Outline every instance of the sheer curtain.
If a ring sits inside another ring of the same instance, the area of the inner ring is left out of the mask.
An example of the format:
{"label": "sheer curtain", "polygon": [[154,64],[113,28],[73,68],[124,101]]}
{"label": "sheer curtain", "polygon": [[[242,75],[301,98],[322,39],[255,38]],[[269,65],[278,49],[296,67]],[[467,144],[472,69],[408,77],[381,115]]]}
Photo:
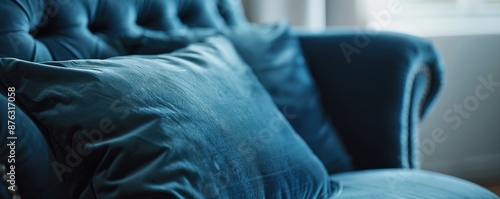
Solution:
{"label": "sheer curtain", "polygon": [[[500,0],[242,0],[244,5],[247,16],[250,21],[258,23],[266,23],[275,22],[284,19],[288,19],[293,26],[297,27],[313,29],[322,29],[329,26],[338,26],[379,27],[375,29],[380,29],[406,32],[416,34],[425,34],[438,30],[444,32],[453,28],[448,26],[464,24],[476,27],[463,30],[458,30],[453,32],[464,32],[462,31],[489,29],[479,26],[478,20],[483,20],[483,22],[496,21],[500,18]],[[488,27],[499,27],[492,23],[488,23]],[[425,30],[428,25],[430,30]],[[498,28],[490,31],[497,31]],[[455,20],[455,22],[450,22],[450,20]],[[443,22],[436,23],[438,20]]]}
{"label": "sheer curtain", "polygon": [[367,0],[243,0],[245,11],[249,20],[256,23],[270,23],[285,19],[291,22],[292,25],[296,27],[314,29],[322,29],[328,26],[363,26],[368,20],[368,16],[366,16],[366,4]]}

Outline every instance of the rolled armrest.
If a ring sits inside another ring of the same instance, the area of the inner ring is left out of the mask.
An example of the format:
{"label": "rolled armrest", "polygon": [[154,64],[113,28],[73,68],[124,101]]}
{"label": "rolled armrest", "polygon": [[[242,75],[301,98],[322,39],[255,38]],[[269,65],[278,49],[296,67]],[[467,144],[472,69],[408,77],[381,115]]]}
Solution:
{"label": "rolled armrest", "polygon": [[339,132],[348,151],[352,157],[355,168],[360,169],[383,168],[418,168],[418,131],[419,123],[435,99],[441,87],[443,79],[443,69],[438,56],[432,44],[426,40],[408,35],[393,33],[370,33],[341,30],[332,30],[327,32],[317,33],[297,33],[306,58],[321,95],[326,110]]}

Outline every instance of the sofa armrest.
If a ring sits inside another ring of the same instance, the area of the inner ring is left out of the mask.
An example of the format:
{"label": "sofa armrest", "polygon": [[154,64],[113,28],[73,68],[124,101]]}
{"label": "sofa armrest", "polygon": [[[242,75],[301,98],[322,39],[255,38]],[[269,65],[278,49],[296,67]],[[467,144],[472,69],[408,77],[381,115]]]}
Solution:
{"label": "sofa armrest", "polygon": [[438,56],[431,43],[423,39],[407,35],[394,33],[369,33],[344,30],[332,30],[321,33],[297,33],[306,58],[319,90],[325,108],[353,159],[355,169],[388,168],[418,168],[418,126],[421,119],[429,109],[442,85],[443,77],[443,69]]}

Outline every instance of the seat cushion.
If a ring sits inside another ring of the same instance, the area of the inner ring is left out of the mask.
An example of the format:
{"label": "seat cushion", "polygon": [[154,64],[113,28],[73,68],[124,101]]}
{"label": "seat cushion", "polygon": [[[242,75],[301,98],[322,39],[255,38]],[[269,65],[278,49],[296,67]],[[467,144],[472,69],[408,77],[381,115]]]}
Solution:
{"label": "seat cushion", "polygon": [[324,198],[334,193],[329,176],[320,161],[296,133],[276,107],[271,98],[248,67],[239,57],[230,43],[224,37],[213,37],[202,43],[193,44],[186,48],[170,54],[118,57],[105,60],[77,60],[57,62],[35,63],[13,59],[0,59],[0,79],[4,87],[12,86],[17,88],[18,100],[30,115],[34,117],[57,143],[53,145],[57,162],[53,167],[65,181],[70,183],[71,198]]}
{"label": "seat cushion", "polygon": [[402,169],[380,169],[378,170],[370,170],[344,173],[331,176],[331,179],[339,182],[339,191],[331,198],[340,199],[366,198],[375,199],[430,199],[473,199],[477,198],[486,199],[499,199],[494,194],[484,188],[473,183],[450,176],[438,173],[420,170]]}

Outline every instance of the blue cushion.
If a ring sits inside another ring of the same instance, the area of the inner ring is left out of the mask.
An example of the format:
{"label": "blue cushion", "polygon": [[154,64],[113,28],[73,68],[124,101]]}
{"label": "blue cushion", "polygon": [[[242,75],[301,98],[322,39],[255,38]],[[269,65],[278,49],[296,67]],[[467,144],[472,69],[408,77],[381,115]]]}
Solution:
{"label": "blue cushion", "polygon": [[[10,105],[10,107],[15,107],[15,114],[10,114],[10,116],[15,115],[14,121],[15,125],[14,134],[10,134],[7,127],[8,115],[8,101],[4,92],[0,92],[0,120],[2,123],[0,131],[0,163],[6,165],[7,172],[11,172],[10,168],[13,164],[15,175],[15,185],[17,186],[19,195],[26,199],[43,198],[56,198],[60,199],[67,198],[67,190],[62,181],[58,180],[54,171],[51,166],[54,161],[54,157],[50,150],[49,146],[40,131],[20,107]],[[7,188],[4,183],[0,182],[0,198],[11,198],[7,193]],[[15,141],[14,145],[7,146],[11,141]],[[18,139],[7,139],[7,137],[15,137]],[[11,151],[15,152],[11,157]],[[11,146],[15,148],[11,150]],[[7,184],[11,185],[9,181]]]}
{"label": "blue cushion", "polygon": [[105,60],[78,60],[58,62],[49,62],[40,64],[14,59],[1,59],[0,76],[3,86],[16,86],[19,101],[33,117],[43,125],[52,139],[58,141],[54,146],[58,163],[56,167],[64,180],[70,183],[71,196],[79,198],[214,198],[322,198],[333,194],[333,184],[320,161],[295,132],[275,106],[250,69],[241,60],[229,42],[221,37],[213,37],[202,43],[194,44],[185,49],[169,54],[142,56],[118,57]]}
{"label": "blue cushion", "polygon": [[291,33],[288,23],[283,22],[275,25],[255,25],[229,29],[224,33],[232,42],[243,59],[252,69],[260,81],[272,97],[277,106],[297,132],[302,137],[324,164],[329,173],[334,173],[347,171],[352,169],[351,160],[334,128],[324,113],[314,81],[310,74],[308,67],[305,61],[297,38]]}
{"label": "blue cushion", "polygon": [[338,192],[331,198],[340,199],[365,198],[376,199],[398,199],[402,198],[407,199],[472,199],[478,198],[485,199],[499,199],[494,194],[482,187],[470,182],[442,174],[427,171],[406,169],[381,169],[377,170],[370,170],[344,173],[333,175],[331,178],[340,184]]}
{"label": "blue cushion", "polygon": [[251,25],[220,30],[201,28],[190,29],[189,34],[173,34],[176,32],[166,32],[164,37],[158,38],[149,38],[141,43],[140,47],[135,49],[133,53],[146,54],[152,54],[169,52],[214,34],[218,31],[227,36],[234,45],[239,54],[250,67],[264,87],[269,93],[280,110],[293,127],[312,149],[324,164],[329,173],[336,173],[351,170],[352,166],[350,157],[347,153],[337,133],[323,112],[323,108],[316,88],[305,61],[297,38],[291,33],[288,23],[282,22],[274,25]]}

